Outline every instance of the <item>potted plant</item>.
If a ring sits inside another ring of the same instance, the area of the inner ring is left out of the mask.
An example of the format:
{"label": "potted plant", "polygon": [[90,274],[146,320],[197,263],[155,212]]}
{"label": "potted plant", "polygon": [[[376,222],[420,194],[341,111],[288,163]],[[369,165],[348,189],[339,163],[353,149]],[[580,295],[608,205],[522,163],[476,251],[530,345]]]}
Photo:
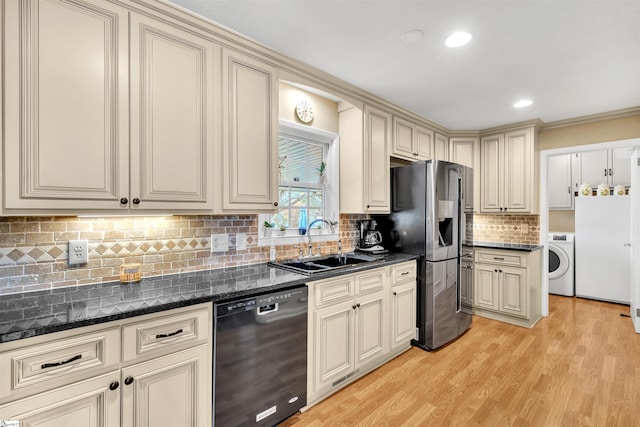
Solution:
{"label": "potted plant", "polygon": [[315,168],[319,173],[319,177],[320,183],[324,183],[326,178],[325,175],[326,164],[323,160],[320,165],[320,167],[316,168]]}
{"label": "potted plant", "polygon": [[264,236],[268,238],[269,237],[271,236],[273,228],[274,228],[275,224],[273,223],[269,223],[268,221],[264,221],[263,225],[264,231]]}
{"label": "potted plant", "polygon": [[286,224],[281,224],[279,228],[279,236],[285,236],[287,228]]}

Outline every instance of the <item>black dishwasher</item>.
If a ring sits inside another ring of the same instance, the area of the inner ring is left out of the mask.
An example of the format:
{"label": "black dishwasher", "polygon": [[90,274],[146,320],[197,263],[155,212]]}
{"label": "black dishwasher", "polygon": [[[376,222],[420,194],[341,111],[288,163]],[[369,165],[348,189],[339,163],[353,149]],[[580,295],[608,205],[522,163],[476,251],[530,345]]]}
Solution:
{"label": "black dishwasher", "polygon": [[214,345],[213,414],[215,427],[247,426],[273,426],[299,411],[306,403],[307,357],[307,287],[304,286],[215,305],[214,328]]}

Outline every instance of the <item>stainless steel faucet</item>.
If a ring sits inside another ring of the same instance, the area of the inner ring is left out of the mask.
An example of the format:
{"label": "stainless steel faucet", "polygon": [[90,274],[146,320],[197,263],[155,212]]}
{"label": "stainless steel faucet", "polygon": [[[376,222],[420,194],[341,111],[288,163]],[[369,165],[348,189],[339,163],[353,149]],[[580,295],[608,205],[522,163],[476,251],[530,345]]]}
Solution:
{"label": "stainless steel faucet", "polygon": [[310,223],[307,229],[308,245],[308,255],[309,257],[313,256],[312,249],[312,240],[310,230],[311,232],[311,228],[315,223],[322,222],[326,223],[330,228],[333,232],[333,225],[327,220],[320,218],[315,220]]}

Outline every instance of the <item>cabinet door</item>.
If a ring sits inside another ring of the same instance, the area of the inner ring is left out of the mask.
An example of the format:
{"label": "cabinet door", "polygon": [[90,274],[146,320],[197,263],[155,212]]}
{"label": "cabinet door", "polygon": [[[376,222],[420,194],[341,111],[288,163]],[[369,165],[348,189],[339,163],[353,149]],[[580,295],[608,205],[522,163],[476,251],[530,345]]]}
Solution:
{"label": "cabinet door", "polygon": [[390,209],[390,180],[389,173],[390,163],[388,151],[390,144],[392,119],[390,114],[370,107],[365,106],[364,113],[364,177],[365,213],[388,213]]}
{"label": "cabinet door", "polygon": [[589,184],[594,188],[602,183],[607,183],[609,172],[609,168],[607,160],[607,150],[595,150],[593,151],[588,151],[580,153],[579,152],[581,169],[581,182]]}
{"label": "cabinet door", "polygon": [[439,160],[445,160],[445,161],[449,160],[449,148],[448,141],[447,137],[443,135],[436,132],[434,136],[434,159]]}
{"label": "cabinet door", "polygon": [[223,49],[223,149],[222,154],[223,210],[228,211],[273,212],[278,201],[278,163],[277,159],[278,139],[278,107],[277,80],[274,68],[247,55],[228,49]]}
{"label": "cabinet door", "polygon": [[415,145],[414,143],[415,148],[418,158],[422,160],[427,159],[433,159],[433,147],[434,133],[433,131],[423,127],[417,126],[416,128]]}
{"label": "cabinet door", "polygon": [[407,346],[411,340],[415,337],[416,325],[416,281],[409,282],[392,288],[391,333],[391,350],[398,348]]}
{"label": "cabinet door", "polygon": [[330,384],[344,377],[355,369],[355,341],[354,332],[355,304],[352,300],[315,311],[314,327],[315,351],[314,383],[316,390],[325,385]]}
{"label": "cabinet door", "polygon": [[489,309],[498,311],[499,307],[499,298],[498,293],[499,289],[498,284],[498,268],[494,266],[486,264],[475,264],[474,282],[473,303],[474,307]]}
{"label": "cabinet door", "polygon": [[178,426],[193,427],[210,425],[212,417],[211,408],[211,391],[212,387],[208,345],[203,345],[131,366],[122,370],[122,427],[145,426]]}
{"label": "cabinet door", "polygon": [[414,148],[415,132],[415,127],[410,123],[397,117],[393,117],[392,155],[396,155],[402,157],[413,158],[417,157],[417,153]]}
{"label": "cabinet door", "polygon": [[110,390],[110,385],[119,381],[119,372],[115,372],[79,382],[44,393],[25,398],[0,406],[0,420],[13,420],[20,421],[20,426],[59,427],[81,426],[86,427],[120,427],[120,385],[114,390]]}
{"label": "cabinet door", "polygon": [[120,199],[128,196],[128,122],[128,12],[110,2],[87,0],[72,1],[4,1],[4,96],[4,134],[5,206],[7,210],[47,209],[74,213],[84,209],[121,209]]}
{"label": "cabinet door", "polygon": [[463,263],[461,266],[461,270],[460,293],[460,300],[463,305],[471,306],[473,303],[473,297],[472,299],[473,291],[473,263]]}
{"label": "cabinet door", "polygon": [[503,153],[502,148],[504,137],[503,134],[492,136],[482,138],[481,145],[481,168],[480,179],[481,187],[480,191],[481,207],[481,211],[489,213],[501,212],[503,207],[502,197],[503,179],[501,166],[503,163]]}
{"label": "cabinet door", "polygon": [[627,148],[618,148],[609,150],[609,164],[610,170],[608,170],[609,178],[609,185],[613,186],[618,185],[631,186],[631,157],[630,153],[634,150]]}
{"label": "cabinet door", "polygon": [[474,172],[471,175],[469,180],[465,174],[465,194],[474,196],[472,197],[465,197],[465,212],[477,212],[478,208],[474,202],[479,200],[480,186],[479,166],[480,160],[480,153],[479,140],[476,138],[450,138],[449,142],[450,146],[450,161],[472,168]]}
{"label": "cabinet door", "polygon": [[528,317],[528,287],[526,277],[526,270],[522,269],[503,266],[499,267],[500,275],[500,302],[499,311],[521,317]]}
{"label": "cabinet door", "polygon": [[533,152],[532,146],[533,142],[533,137],[531,129],[525,129],[506,133],[504,137],[504,159],[502,165],[504,169],[503,188],[504,193],[503,200],[504,205],[502,206],[506,212],[521,212],[523,213],[531,211],[531,195],[532,187],[531,182],[532,178]]}
{"label": "cabinet door", "polygon": [[355,336],[356,340],[355,352],[356,356],[356,368],[381,355],[388,351],[387,325],[388,319],[386,315],[386,300],[384,291],[373,294],[356,298]]}
{"label": "cabinet door", "polygon": [[217,115],[220,109],[214,107],[214,91],[218,92],[219,70],[219,49],[207,40],[177,27],[141,15],[131,14],[131,194],[130,201],[132,209],[169,209],[206,210],[213,209],[213,194],[214,122],[218,125]]}
{"label": "cabinet door", "polygon": [[581,172],[580,153],[572,153],[571,156],[571,175],[572,195],[574,198],[577,191],[578,193],[579,188],[582,183],[581,178]]}
{"label": "cabinet door", "polygon": [[573,199],[571,166],[572,154],[549,156],[547,163],[547,176],[548,205],[549,209],[573,209]]}

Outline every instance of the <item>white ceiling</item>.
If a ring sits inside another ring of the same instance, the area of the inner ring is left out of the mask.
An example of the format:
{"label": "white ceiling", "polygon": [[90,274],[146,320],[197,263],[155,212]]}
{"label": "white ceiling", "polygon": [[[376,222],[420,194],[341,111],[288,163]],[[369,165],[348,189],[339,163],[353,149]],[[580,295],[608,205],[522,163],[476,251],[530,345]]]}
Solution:
{"label": "white ceiling", "polygon": [[[249,37],[286,55],[311,65],[389,101],[428,118],[452,130],[477,130],[537,118],[547,122],[640,106],[640,0],[260,0],[170,0],[176,4]],[[448,34],[460,30],[470,32],[474,37],[468,45],[455,49],[446,48],[443,43]],[[418,29],[424,32],[424,39],[415,45],[404,45],[399,39],[405,32]],[[517,110],[511,105],[520,98],[530,98],[535,102],[531,107]]]}

